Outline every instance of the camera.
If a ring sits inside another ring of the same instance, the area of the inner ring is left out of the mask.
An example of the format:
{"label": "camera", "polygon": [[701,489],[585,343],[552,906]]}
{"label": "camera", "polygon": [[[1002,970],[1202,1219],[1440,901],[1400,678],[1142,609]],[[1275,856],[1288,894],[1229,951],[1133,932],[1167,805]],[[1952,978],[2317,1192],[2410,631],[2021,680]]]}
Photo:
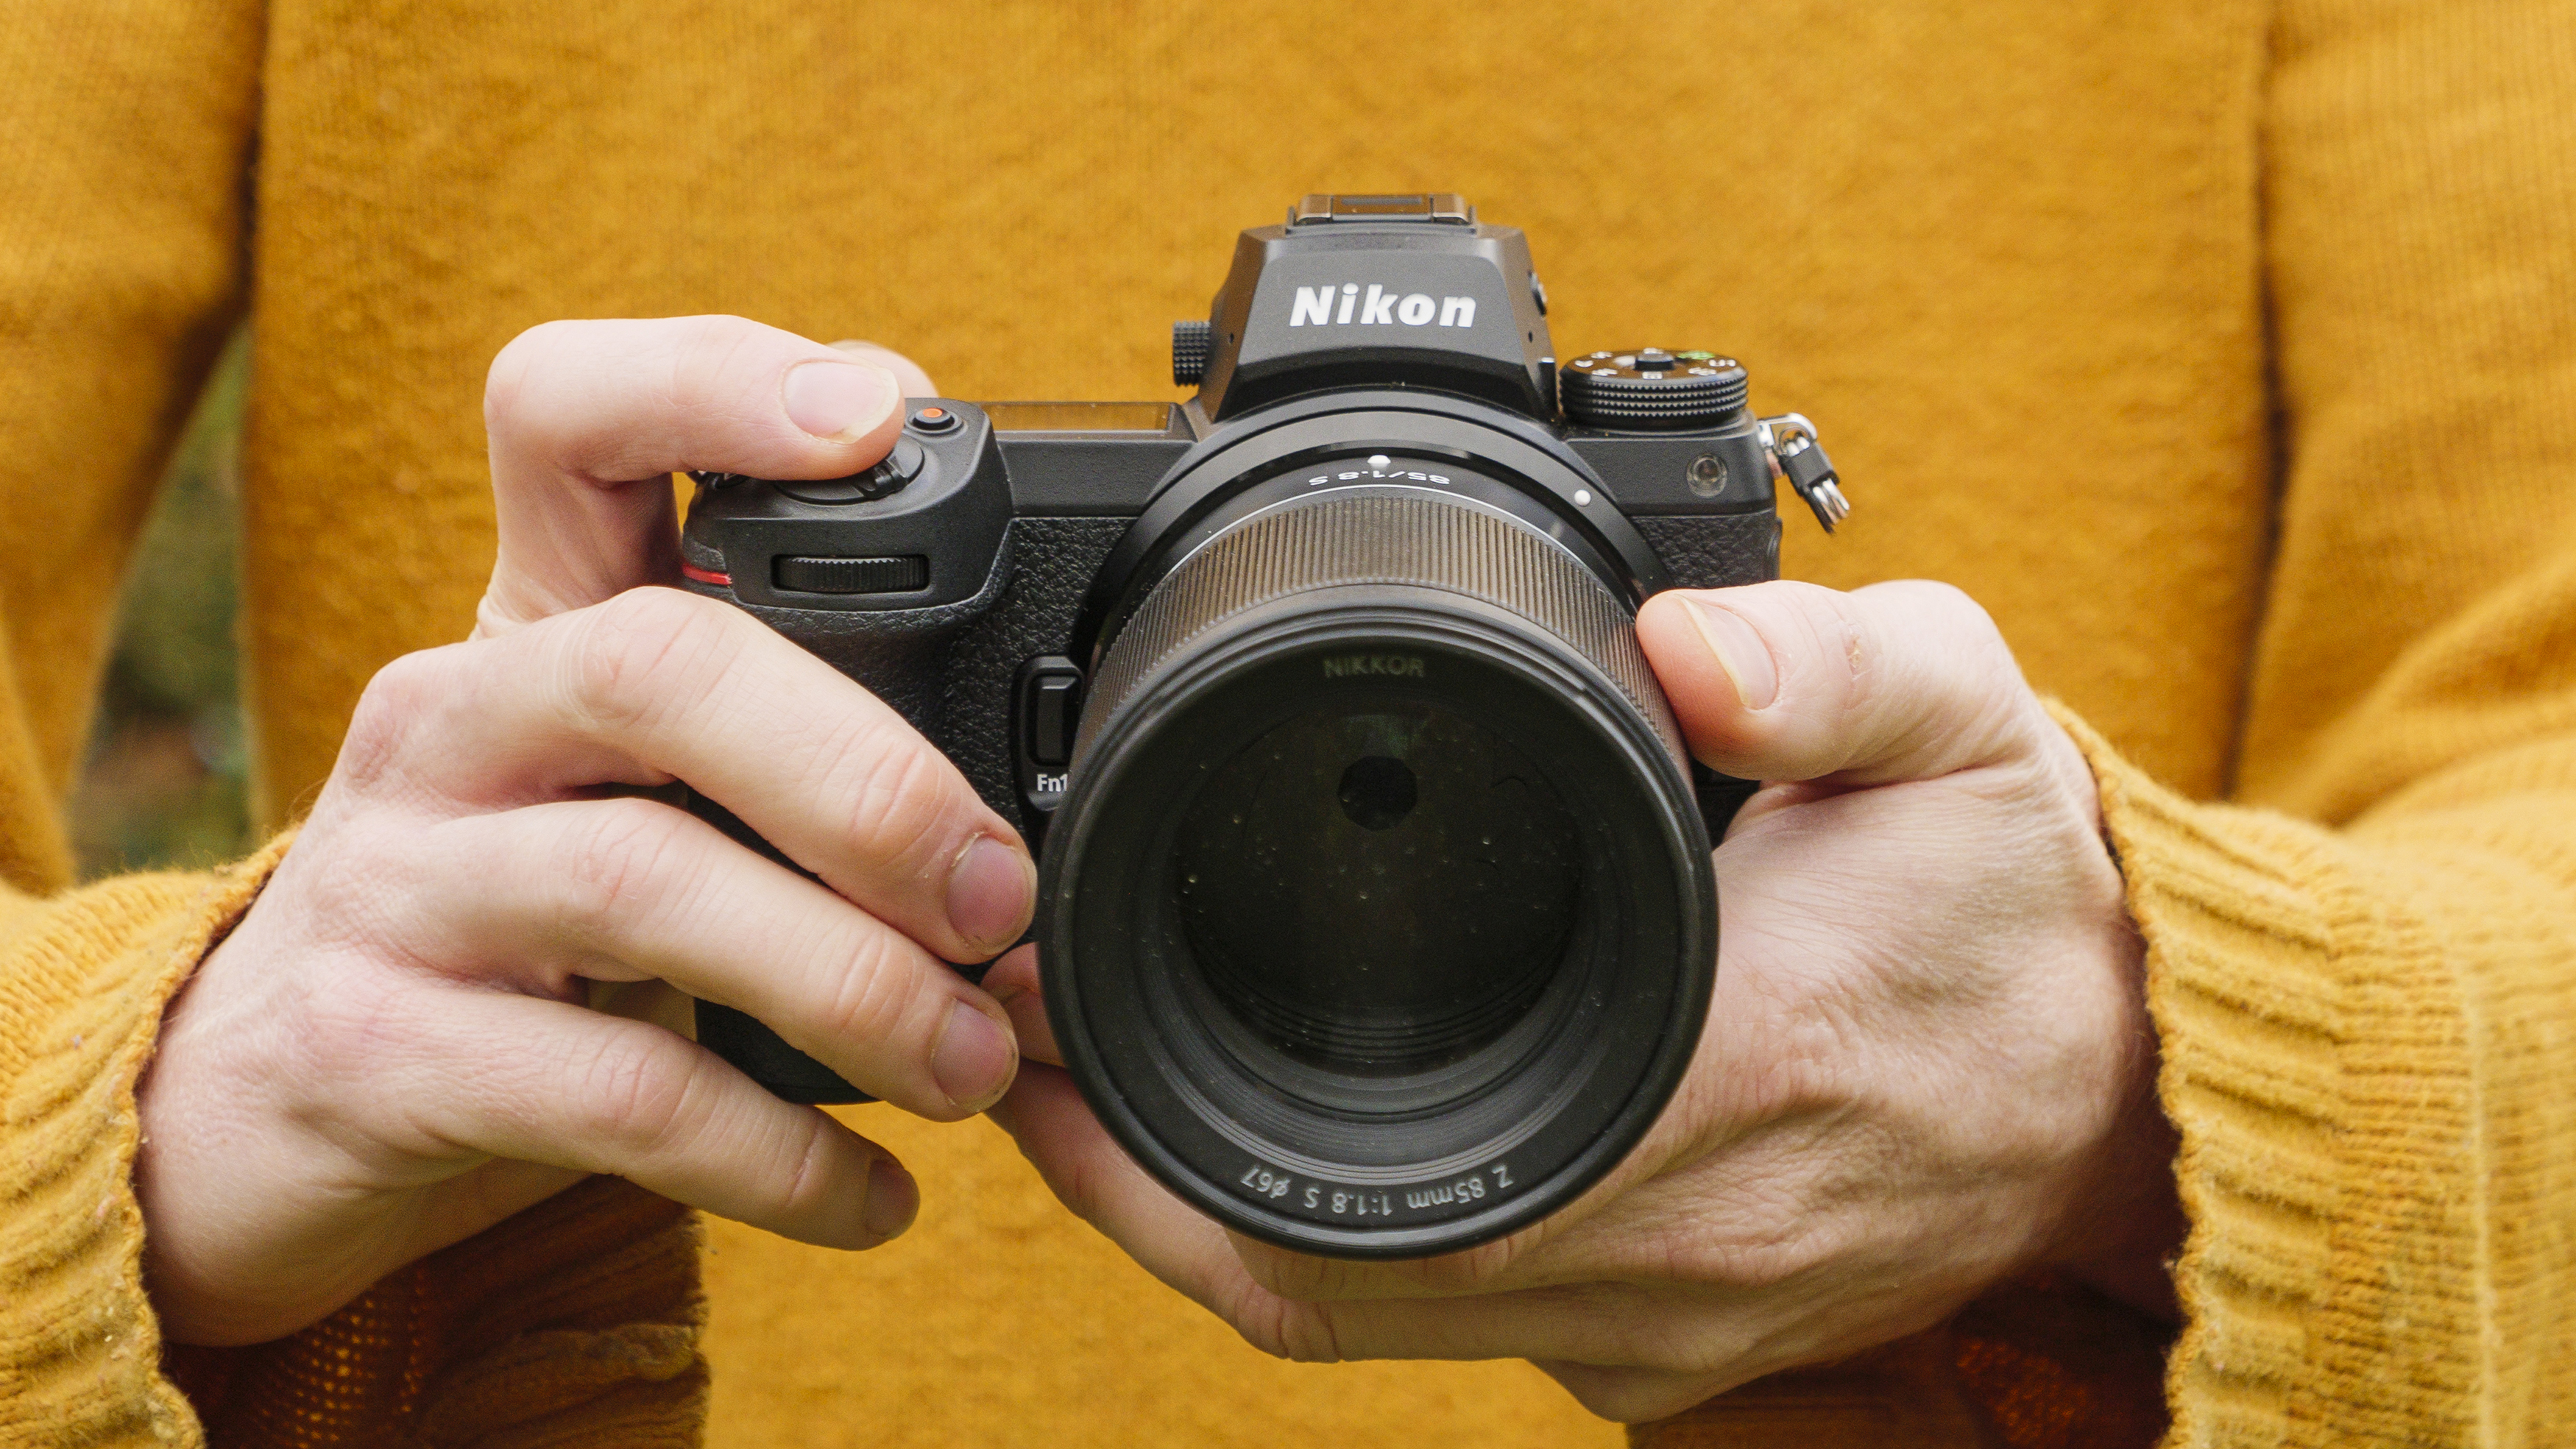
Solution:
{"label": "camera", "polygon": [[[1040,852],[1039,940],[1048,1013],[1071,1074],[1103,1123],[1135,1160],[1197,1209],[1260,1240],[1345,1258],[1417,1257],[1474,1246],[1560,1209],[1612,1168],[1647,1130],[1686,1070],[1707,1014],[1719,935],[1711,845],[1752,786],[1695,766],[1633,633],[1635,609],[1662,588],[1740,585],[1777,576],[1776,483],[1788,482],[1830,532],[1847,505],[1808,421],[1751,412],[1744,368],[1717,352],[1628,347],[1557,360],[1525,238],[1446,194],[1306,196],[1281,223],[1243,231],[1208,318],[1174,326],[1172,370],[1186,403],[910,401],[901,440],[867,473],[817,482],[700,474],[681,540],[688,587],[738,605],[874,691],[938,746]],[[737,1010],[699,1002],[699,1039],[787,1099],[860,1101],[850,1085]],[[783,859],[710,800],[691,807],[772,859]]]}

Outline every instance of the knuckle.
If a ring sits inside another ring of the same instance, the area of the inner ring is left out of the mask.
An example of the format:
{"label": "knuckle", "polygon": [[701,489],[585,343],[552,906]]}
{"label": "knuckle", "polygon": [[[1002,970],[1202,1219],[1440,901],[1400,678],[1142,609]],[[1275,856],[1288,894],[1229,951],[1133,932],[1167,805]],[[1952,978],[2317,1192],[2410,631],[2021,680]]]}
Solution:
{"label": "knuckle", "polygon": [[1960,662],[1987,673],[2000,671],[2018,677],[2017,668],[1992,616],[1975,598],[1953,584],[1935,580],[1899,580],[1860,591],[1865,595],[1882,594],[1896,616],[1913,620],[1917,643],[1928,641]]}
{"label": "knuckle", "polygon": [[765,341],[776,334],[769,328],[736,315],[711,314],[678,319],[676,343],[670,350],[672,370],[669,385],[671,396],[685,405],[723,404],[750,382],[747,365],[757,362]]}
{"label": "knuckle", "polygon": [[805,1122],[805,1137],[793,1168],[776,1193],[775,1208],[783,1218],[808,1222],[828,1213],[843,1184],[830,1169],[841,1145],[835,1138],[845,1131],[819,1112],[808,1112]]}
{"label": "knuckle", "polygon": [[1343,1362],[1334,1310],[1329,1304],[1290,1304],[1284,1311],[1277,1332],[1283,1356],[1292,1362],[1326,1364]]}
{"label": "knuckle", "polygon": [[514,434],[527,413],[525,397],[546,368],[547,360],[560,352],[577,322],[551,321],[529,328],[517,335],[496,354],[487,372],[483,403],[487,432],[496,435]]}
{"label": "knuckle", "polygon": [[1939,618],[1941,625],[1963,633],[1996,634],[1996,629],[1990,615],[1972,596],[1954,584],[1939,580],[1904,581],[1913,606]]}
{"label": "knuckle", "polygon": [[949,764],[906,730],[872,723],[834,752],[835,762],[847,774],[836,795],[844,795],[851,801],[847,817],[864,856],[876,868],[891,874],[907,874],[934,866],[955,808]]}
{"label": "knuckle", "polygon": [[725,618],[713,606],[676,590],[638,587],[568,617],[581,621],[570,633],[567,666],[562,672],[567,713],[583,727],[596,732],[651,727],[673,703],[710,689],[733,647]]}
{"label": "knuckle", "polygon": [[432,866],[430,852],[423,848],[417,831],[387,822],[352,822],[333,832],[326,867],[297,874],[305,931],[310,939],[330,949],[347,949],[364,956],[435,967],[437,963],[421,961],[414,949],[417,933],[403,929],[408,915]]}
{"label": "knuckle", "polygon": [[1844,672],[1849,692],[1845,706],[1867,706],[1883,673],[1884,651],[1872,618],[1854,595],[1817,587],[1812,594],[1824,605],[1815,620],[1817,656]]}
{"label": "knuckle", "polygon": [[575,1079],[579,1096],[577,1125],[593,1140],[616,1144],[639,1158],[654,1158],[685,1135],[695,1115],[696,1085],[703,1053],[667,1051],[665,1041],[640,1028],[607,1034],[585,1061]]}
{"label": "knuckle", "polygon": [[420,1021],[433,1006],[424,990],[391,986],[367,973],[336,973],[329,989],[317,989],[308,976],[285,997],[282,1012],[291,1028],[283,1034],[295,1055],[294,1080],[312,1084],[326,1099],[338,1096],[340,1087],[370,1081],[384,1072],[388,1063],[409,1059]]}
{"label": "knuckle", "polygon": [[1114,1169],[1105,1167],[1089,1154],[1071,1153],[1048,1158],[1042,1165],[1042,1172],[1049,1190],[1079,1219],[1104,1232],[1105,1186]]}
{"label": "knuckle", "polygon": [[565,895],[561,908],[571,919],[595,923],[620,919],[667,899],[673,882],[690,878],[688,871],[673,869],[675,855],[684,848],[684,836],[672,810],[647,800],[614,800],[580,813],[566,829],[554,856],[560,864],[557,880]]}
{"label": "knuckle", "polygon": [[455,650],[467,646],[451,646],[403,655],[385,665],[370,679],[354,709],[341,749],[336,773],[349,785],[363,789],[396,774],[426,723],[444,710],[456,687]]}
{"label": "knuckle", "polygon": [[902,1040],[913,1023],[921,1020],[926,1029],[914,1031],[924,1052],[929,1049],[928,1033],[936,1024],[923,1020],[936,1014],[921,1009],[927,984],[925,962],[914,960],[890,932],[869,933],[846,958],[828,987],[817,1024],[832,1042],[876,1047]]}
{"label": "knuckle", "polygon": [[1715,1245],[1669,1245],[1670,1258],[1659,1268],[1663,1281],[1701,1281],[1719,1283],[1754,1296],[1782,1291],[1838,1257],[1843,1233],[1837,1229],[1782,1228]]}
{"label": "knuckle", "polygon": [[1299,1363],[1337,1363],[1343,1359],[1332,1313],[1328,1306],[1280,1298],[1246,1281],[1226,1316],[1247,1343],[1271,1357]]}

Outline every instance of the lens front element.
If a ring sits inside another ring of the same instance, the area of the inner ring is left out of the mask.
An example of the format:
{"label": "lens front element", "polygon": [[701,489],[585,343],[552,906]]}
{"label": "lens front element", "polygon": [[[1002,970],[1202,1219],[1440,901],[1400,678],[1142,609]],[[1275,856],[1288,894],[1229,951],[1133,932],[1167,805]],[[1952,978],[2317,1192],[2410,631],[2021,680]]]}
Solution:
{"label": "lens front element", "polygon": [[1416,701],[1357,713],[1315,709],[1273,727],[1206,777],[1182,821],[1174,855],[1176,897],[1193,964],[1244,1026],[1284,1053],[1321,1068],[1363,1076],[1393,1076],[1448,1065],[1490,1044],[1525,1013],[1557,968],[1573,928],[1580,882],[1572,821],[1563,801],[1525,751],[1452,709]]}
{"label": "lens front element", "polygon": [[1196,1207],[1246,1233],[1290,1247],[1346,1257],[1426,1256],[1494,1238],[1561,1207],[1615,1165],[1652,1122],[1686,1066],[1704,1018],[1715,953],[1715,882],[1676,727],[1636,644],[1627,607],[1565,547],[1508,510],[1429,489],[1345,487],[1251,509],[1159,577],[1099,658],[1065,800],[1050,827],[1042,870],[1042,945],[1048,1010],[1069,1069],[1103,1123],[1141,1164]]}

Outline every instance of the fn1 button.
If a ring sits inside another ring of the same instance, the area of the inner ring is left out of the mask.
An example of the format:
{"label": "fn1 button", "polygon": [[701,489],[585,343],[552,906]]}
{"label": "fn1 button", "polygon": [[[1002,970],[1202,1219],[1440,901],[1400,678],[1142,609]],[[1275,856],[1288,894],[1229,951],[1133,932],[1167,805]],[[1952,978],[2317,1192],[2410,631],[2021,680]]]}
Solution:
{"label": "fn1 button", "polygon": [[1069,761],[1075,728],[1079,679],[1067,674],[1041,674],[1032,681],[1030,720],[1030,753],[1034,764],[1059,767]]}
{"label": "fn1 button", "polygon": [[1029,659],[1017,673],[1013,695],[1012,741],[1025,833],[1033,849],[1040,845],[1046,820],[1069,788],[1069,764],[1079,726],[1084,675],[1071,658],[1050,655]]}

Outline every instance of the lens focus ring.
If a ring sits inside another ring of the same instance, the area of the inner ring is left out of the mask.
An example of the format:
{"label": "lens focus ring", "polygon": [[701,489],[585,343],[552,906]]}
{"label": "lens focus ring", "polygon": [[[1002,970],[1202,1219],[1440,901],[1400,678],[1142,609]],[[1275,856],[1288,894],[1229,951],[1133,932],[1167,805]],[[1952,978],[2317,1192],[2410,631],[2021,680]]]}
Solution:
{"label": "lens focus ring", "polygon": [[1562,548],[1522,525],[1449,497],[1420,491],[1339,490],[1257,515],[1210,542],[1160,581],[1114,641],[1092,686],[1075,752],[1076,769],[1103,723],[1164,660],[1210,628],[1243,611],[1294,593],[1342,585],[1388,585],[1433,588],[1470,597],[1514,612],[1565,641],[1595,665],[1654,727],[1677,763],[1687,758],[1679,729],[1634,635],[1630,614],[1602,583]]}

